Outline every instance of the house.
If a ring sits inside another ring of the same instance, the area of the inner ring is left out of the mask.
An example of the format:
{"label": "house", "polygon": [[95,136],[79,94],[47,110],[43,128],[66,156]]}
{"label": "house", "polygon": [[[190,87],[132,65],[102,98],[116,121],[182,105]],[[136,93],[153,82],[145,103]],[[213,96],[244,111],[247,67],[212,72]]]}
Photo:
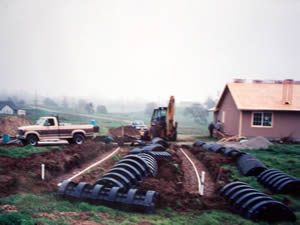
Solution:
{"label": "house", "polygon": [[11,101],[0,101],[0,114],[8,114],[12,115],[17,113],[17,108],[13,102]]}
{"label": "house", "polygon": [[277,139],[285,137],[290,137],[296,139],[300,139],[300,81],[286,80],[281,81],[275,80],[268,81],[258,80],[251,81],[238,79],[226,85],[218,101],[214,110],[214,116],[216,121],[219,120],[223,123],[223,129],[226,134],[250,137],[259,136],[263,136],[270,139]]}

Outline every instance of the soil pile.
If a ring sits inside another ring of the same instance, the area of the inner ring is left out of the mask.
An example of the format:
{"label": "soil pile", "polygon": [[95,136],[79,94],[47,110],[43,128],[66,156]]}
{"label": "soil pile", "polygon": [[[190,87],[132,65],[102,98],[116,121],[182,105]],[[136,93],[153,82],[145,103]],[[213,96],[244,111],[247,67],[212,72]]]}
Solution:
{"label": "soil pile", "polygon": [[29,120],[23,117],[13,116],[6,116],[2,117],[1,115],[0,120],[0,136],[4,134],[8,134],[11,136],[15,136],[17,133],[17,128],[21,126],[23,126],[30,125],[31,123]]}
{"label": "soil pile", "polygon": [[[98,180],[105,174],[115,165],[116,165],[117,161],[127,155],[129,150],[125,147],[122,147],[122,148],[117,154],[110,158],[105,161],[99,165],[92,168],[86,173],[85,173],[78,177],[73,180],[73,181],[77,183],[81,182],[85,182],[91,184],[93,184]],[[103,155],[103,159],[105,156],[106,155]]]}
{"label": "soil pile", "polygon": [[247,141],[243,142],[241,145],[242,148],[260,149],[265,149],[269,147],[269,146],[273,144],[267,139],[261,136],[257,136],[257,137],[252,138]]}
{"label": "soil pile", "polygon": [[139,136],[140,134],[140,132],[136,129],[134,127],[128,126],[120,126],[122,127],[114,128],[109,129],[109,134],[115,137],[126,136]]}
{"label": "soil pile", "polygon": [[[22,192],[29,192],[38,193],[44,191],[57,191],[57,183],[54,178],[65,173],[66,173],[72,169],[81,167],[85,162],[90,161],[99,155],[103,154],[111,149],[113,145],[107,145],[90,141],[88,141],[82,145],[72,145],[64,146],[63,149],[55,148],[48,152],[34,154],[29,157],[20,159],[0,156],[0,181],[1,185],[0,190],[0,196]],[[47,180],[43,181],[41,179],[41,164],[45,164],[46,172],[45,176]]]}
{"label": "soil pile", "polygon": [[[207,208],[221,209],[226,208],[226,204],[216,191],[214,181],[212,180],[208,181],[205,187],[207,192],[211,192],[208,195],[200,196],[197,191],[198,188],[197,183],[197,179],[193,172],[192,166],[185,161],[182,154],[175,148],[172,152],[172,160],[166,161],[158,161],[158,173],[157,177],[147,178],[143,181],[139,187],[139,189],[145,190],[152,190],[156,191],[159,195],[157,205],[159,208],[170,207],[179,211],[184,211],[192,209],[209,209]],[[196,167],[199,166],[196,162]]]}
{"label": "soil pile", "polygon": [[158,161],[158,173],[157,177],[149,177],[144,180],[138,188],[140,190],[146,191],[149,190],[154,190],[159,194],[158,199],[157,206],[161,208],[166,207],[171,207],[178,210],[185,210],[189,208],[196,208],[200,209],[203,207],[200,200],[198,195],[194,193],[190,193],[183,184],[184,182],[184,171],[181,170],[181,161],[177,155],[173,155],[172,160],[168,161]]}
{"label": "soil pile", "polygon": [[216,189],[218,189],[228,183],[228,177],[230,173],[231,172],[223,168],[223,165],[228,164],[232,164],[234,163],[232,159],[232,158],[219,154],[213,152],[209,152],[200,148],[192,148],[191,151],[199,161],[201,161],[205,166],[209,172],[213,180],[215,181],[216,185]]}
{"label": "soil pile", "polygon": [[[226,208],[226,203],[217,192],[218,186],[227,182],[226,171],[219,171],[223,164],[231,160],[219,154],[201,151],[198,149],[185,149],[185,152],[191,157],[199,171],[206,171],[204,196],[200,196],[197,191],[197,179],[192,168],[192,165],[186,161],[178,146],[172,145],[169,150],[172,154],[171,160],[158,160],[158,175],[155,177],[146,177],[136,188],[142,191],[155,190],[158,194],[157,206],[160,208],[169,207],[179,211],[186,211],[192,209],[222,209]],[[11,194],[23,192],[29,192],[38,193],[51,191],[57,191],[57,186],[58,180],[65,177],[69,178],[80,167],[86,168],[88,163],[90,163],[98,157],[102,158],[114,149],[112,145],[106,145],[102,143],[96,143],[92,141],[88,141],[83,145],[72,145],[64,146],[62,150],[56,147],[50,152],[35,154],[23,159],[17,159],[5,157],[0,157],[0,197]],[[119,160],[128,153],[128,148],[122,148],[116,156],[106,161],[90,171],[75,179],[74,182],[79,182],[84,181],[92,184],[97,180]],[[46,180],[42,182],[40,172],[42,162],[46,167]]]}

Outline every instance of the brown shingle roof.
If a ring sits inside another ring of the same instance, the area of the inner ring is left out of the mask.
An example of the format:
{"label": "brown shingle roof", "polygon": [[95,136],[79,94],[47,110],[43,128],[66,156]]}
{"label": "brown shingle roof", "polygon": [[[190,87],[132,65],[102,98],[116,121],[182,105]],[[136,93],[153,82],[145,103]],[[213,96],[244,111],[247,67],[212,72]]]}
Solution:
{"label": "brown shingle roof", "polygon": [[[224,89],[228,88],[234,100],[236,105],[239,110],[269,110],[296,111],[300,111],[300,83],[295,81],[292,88],[293,92],[291,104],[284,104],[282,100],[283,92],[283,84],[278,82],[270,83],[263,83],[228,83]],[[224,90],[216,108],[218,108],[221,101],[224,96],[225,92]]]}

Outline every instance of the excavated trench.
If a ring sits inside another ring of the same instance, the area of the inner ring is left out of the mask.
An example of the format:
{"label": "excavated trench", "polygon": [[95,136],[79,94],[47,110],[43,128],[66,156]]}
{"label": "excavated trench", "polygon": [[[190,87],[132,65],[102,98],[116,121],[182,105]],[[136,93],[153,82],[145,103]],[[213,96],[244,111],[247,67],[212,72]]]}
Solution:
{"label": "excavated trench", "polygon": [[[172,156],[170,160],[161,159],[157,160],[158,166],[157,176],[153,177],[146,177],[138,184],[137,188],[141,191],[147,191],[151,190],[157,192],[158,196],[156,206],[158,208],[170,207],[180,211],[184,211],[194,209],[222,209],[226,208],[226,204],[216,190],[227,180],[226,171],[220,171],[220,168],[223,163],[228,163],[228,158],[215,154],[213,155],[208,152],[195,153],[186,147],[184,149],[195,164],[199,173],[204,170],[206,175],[205,182],[204,195],[200,196],[198,192],[197,179],[191,165],[179,150],[179,146],[173,145],[168,149]],[[106,156],[116,148],[115,146],[90,141],[81,146],[71,145],[67,145],[61,150],[53,150],[50,152],[35,154],[27,158],[21,159],[16,159],[5,157],[0,157],[0,196],[5,196],[17,193],[24,192],[38,193],[45,192],[56,192],[58,183],[73,176],[78,171],[82,170],[96,161]],[[130,147],[122,147],[118,154],[87,172],[72,180],[77,183],[82,182],[93,184],[111,168],[115,165],[115,163],[128,153]],[[41,173],[40,167],[43,162],[46,166],[46,178],[43,182],[40,177]]]}

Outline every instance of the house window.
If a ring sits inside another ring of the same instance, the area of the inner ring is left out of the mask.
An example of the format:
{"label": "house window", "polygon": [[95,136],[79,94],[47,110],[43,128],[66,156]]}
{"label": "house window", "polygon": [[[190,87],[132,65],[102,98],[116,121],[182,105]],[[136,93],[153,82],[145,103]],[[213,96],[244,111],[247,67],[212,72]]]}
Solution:
{"label": "house window", "polygon": [[268,127],[272,127],[272,123],[273,119],[272,120],[273,114],[269,112],[254,112],[252,115],[252,126]]}

